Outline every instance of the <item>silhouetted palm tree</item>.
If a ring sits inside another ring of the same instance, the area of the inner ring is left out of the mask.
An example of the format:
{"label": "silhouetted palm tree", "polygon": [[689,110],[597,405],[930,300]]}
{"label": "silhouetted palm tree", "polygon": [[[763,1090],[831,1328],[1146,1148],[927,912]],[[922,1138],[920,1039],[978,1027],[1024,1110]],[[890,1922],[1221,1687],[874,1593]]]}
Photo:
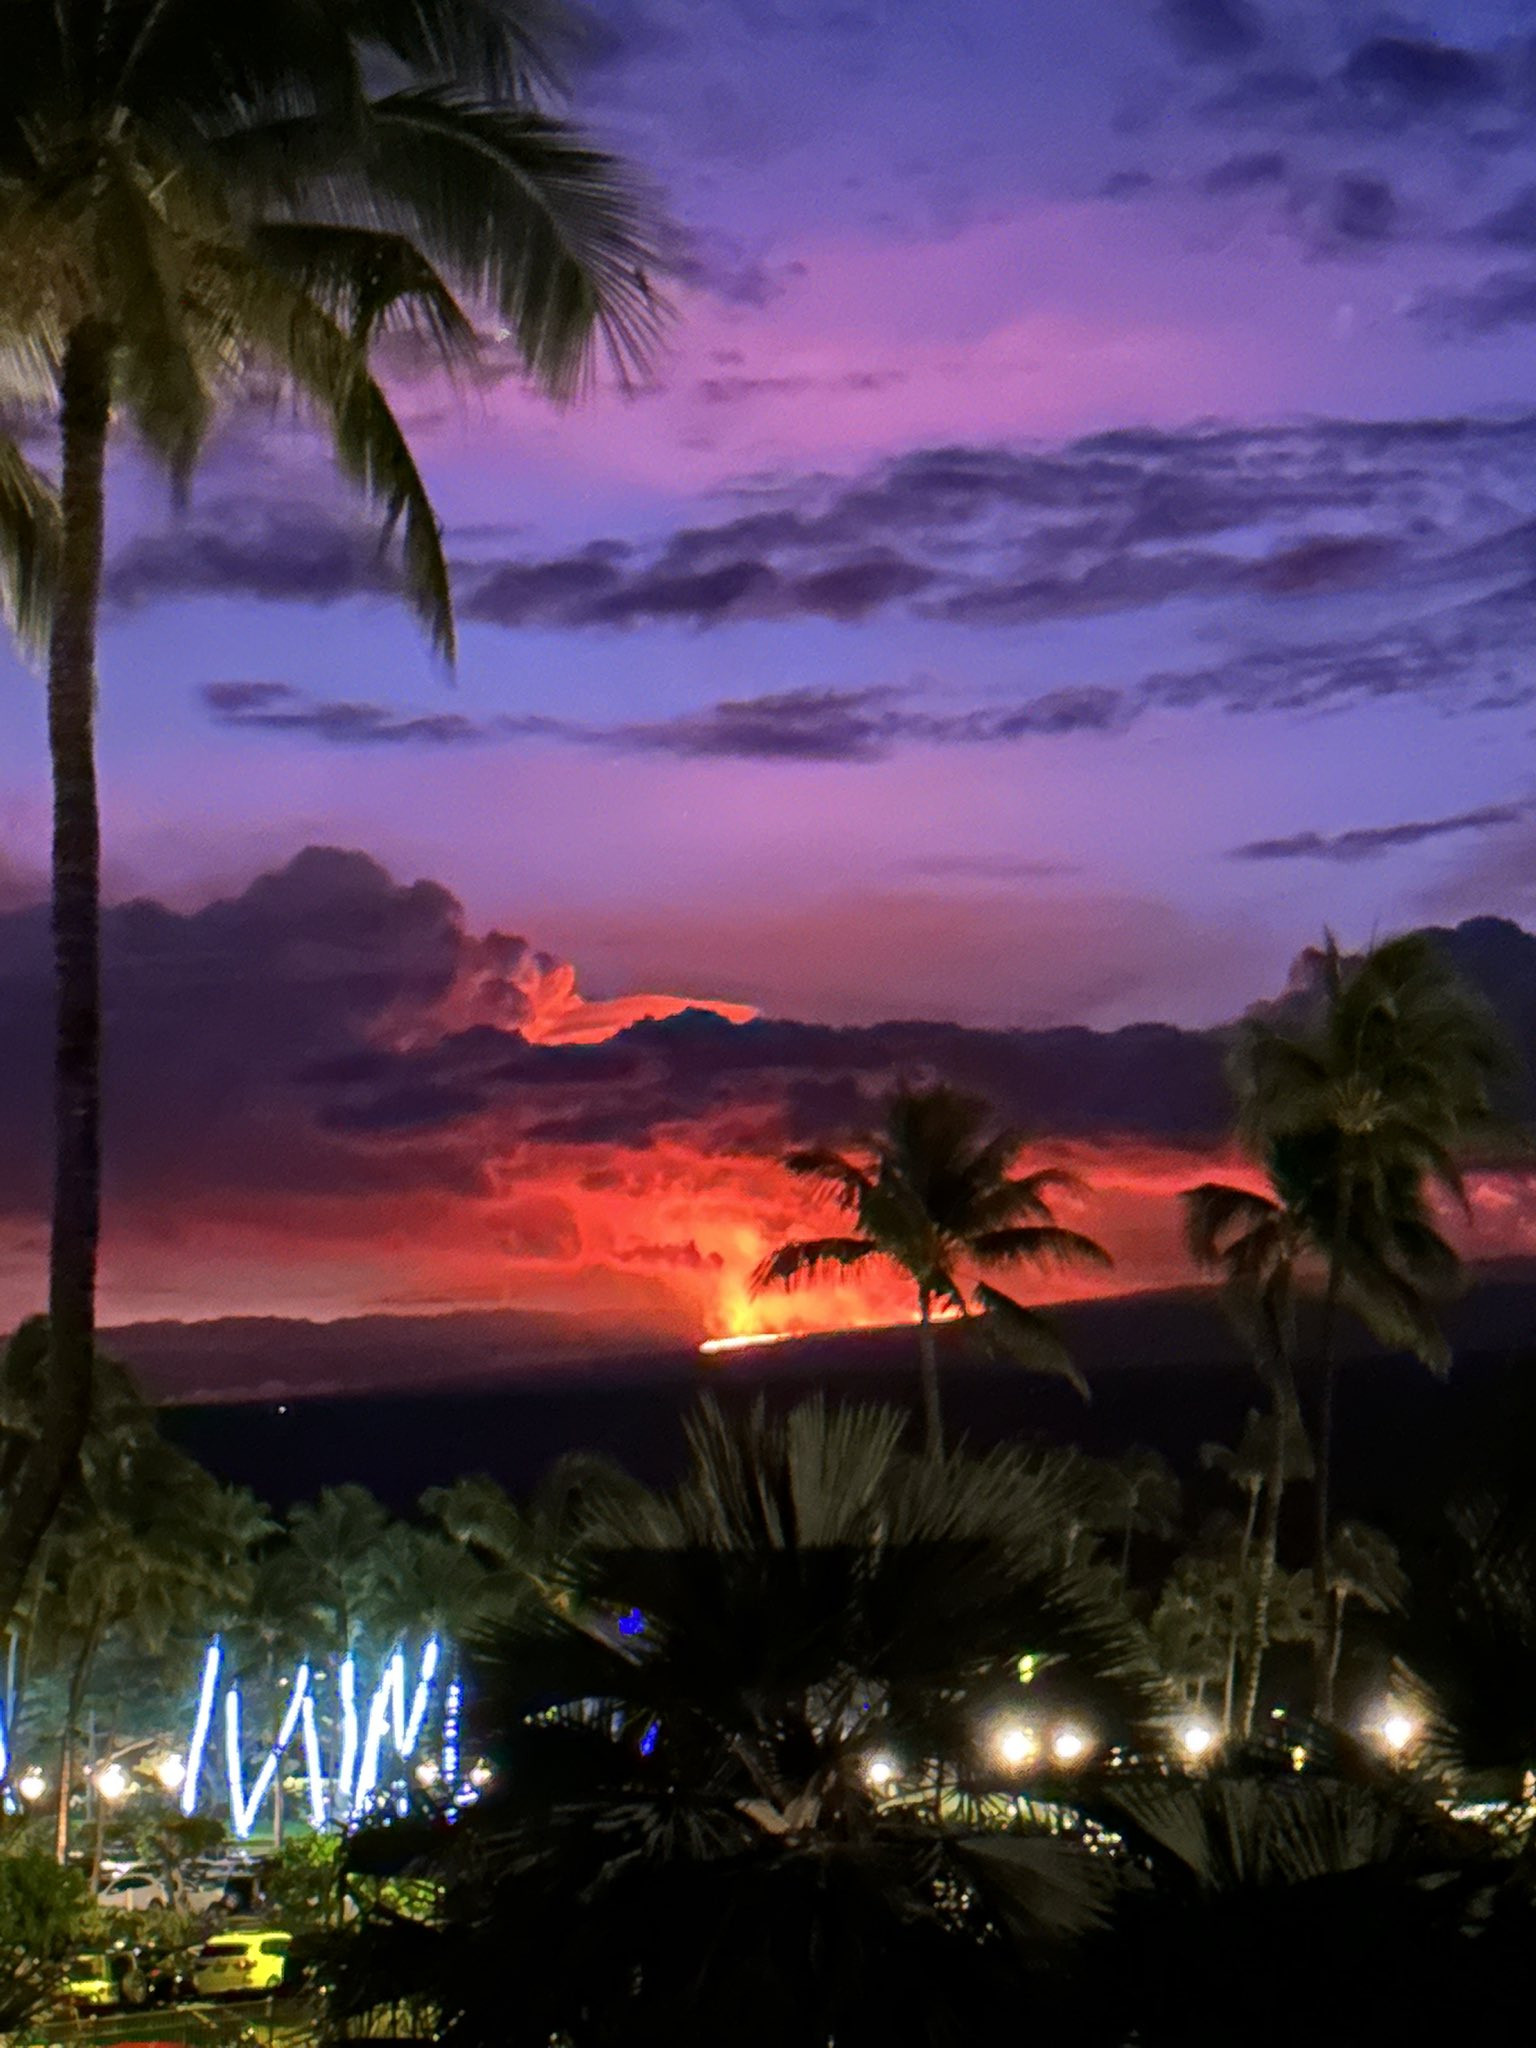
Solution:
{"label": "silhouetted palm tree", "polygon": [[[445,2043],[712,2043],[728,2037],[760,2048],[974,2039],[1003,2022],[1043,1953],[1094,1923],[1106,1887],[1103,1866],[988,1795],[987,1740],[998,1705],[1028,1703],[1017,1669],[1021,1648],[1070,1657],[1077,1682],[1134,1719],[1160,1703],[1144,1638],[1118,1602],[1084,1592],[1082,1576],[1056,1563],[1055,1529],[1068,1483],[1058,1462],[1005,1449],[977,1459],[906,1454],[899,1412],[810,1406],[733,1423],[708,1407],[690,1424],[690,1470],[678,1489],[592,1510],[588,1607],[527,1615],[476,1648],[482,1727],[500,1786],[449,1833],[382,1831],[356,1851],[366,1867],[411,1856],[445,1888],[436,1926],[366,1928],[341,1975],[343,2007],[376,2007],[416,1991]],[[522,1958],[522,1995],[508,2004],[504,1978]]]}
{"label": "silhouetted palm tree", "polygon": [[[853,1219],[856,1234],[788,1242],[764,1259],[753,1278],[753,1287],[792,1286],[882,1259],[898,1267],[916,1286],[926,1444],[932,1455],[942,1452],[943,1430],[932,1313],[936,1302],[968,1314],[967,1272],[1004,1266],[1073,1267],[1109,1265],[1109,1254],[1092,1239],[1053,1222],[1051,1195],[1079,1184],[1060,1169],[1013,1172],[1027,1141],[1015,1129],[1000,1127],[986,1101],[941,1083],[922,1087],[902,1085],[885,1099],[882,1125],[864,1139],[865,1162],[823,1147],[789,1153],[784,1163],[790,1172],[815,1184]],[[995,1341],[1024,1364],[1083,1383],[1047,1318],[985,1281],[977,1281],[972,1294]]]}
{"label": "silhouetted palm tree", "polygon": [[[1290,1308],[1297,1257],[1309,1250],[1322,1258],[1325,1277],[1317,1362],[1313,1568],[1319,1611],[1326,1611],[1338,1313],[1348,1306],[1385,1342],[1404,1345],[1439,1370],[1449,1359],[1431,1303],[1456,1286],[1460,1262],[1434,1224],[1426,1197],[1431,1186],[1465,1202],[1458,1154],[1468,1141],[1495,1130],[1491,1090],[1509,1066],[1508,1047],[1492,1013],[1423,934],[1408,934],[1347,960],[1330,936],[1320,958],[1320,982],[1297,1020],[1247,1019],[1232,1058],[1241,1131],[1271,1177],[1273,1201],[1239,1190],[1206,1188],[1191,1196],[1191,1243],[1258,1291],[1270,1290]],[[1325,1637],[1315,1657],[1316,1706],[1325,1720],[1334,1710]]]}
{"label": "silhouetted palm tree", "polygon": [[57,419],[63,469],[57,491],[27,460],[18,441],[0,437],[0,591],[14,626],[47,650],[49,732],[54,788],[53,897],[56,964],[55,1167],[49,1295],[52,1365],[44,1426],[8,1499],[0,1537],[0,1612],[11,1613],[88,1427],[99,1213],[99,834],[94,738],[95,661],[103,558],[104,480],[110,421],[117,410],[184,485],[221,398],[272,380],[294,392],[323,425],[343,466],[401,538],[405,582],[439,649],[453,651],[451,595],[438,520],[369,358],[380,335],[397,331],[449,366],[473,353],[475,330],[455,291],[494,309],[533,378],[558,393],[573,389],[600,340],[623,367],[643,360],[657,327],[646,211],[618,167],[547,110],[558,9],[539,0],[226,0],[197,6],[145,0],[9,0],[0,78],[0,399],[47,407]]}

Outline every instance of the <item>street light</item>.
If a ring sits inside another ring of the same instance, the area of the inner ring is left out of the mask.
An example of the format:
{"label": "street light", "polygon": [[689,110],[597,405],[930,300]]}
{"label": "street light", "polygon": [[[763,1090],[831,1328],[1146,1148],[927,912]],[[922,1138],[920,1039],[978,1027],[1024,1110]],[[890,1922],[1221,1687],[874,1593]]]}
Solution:
{"label": "street light", "polygon": [[17,1788],[22,1798],[29,1803],[33,1803],[42,1797],[47,1789],[46,1781],[41,1772],[35,1766],[28,1769],[18,1782]]}
{"label": "street light", "polygon": [[154,1773],[161,1787],[168,1793],[178,1792],[184,1781],[186,1772],[185,1759],[179,1754],[167,1754],[154,1765]]}
{"label": "street light", "polygon": [[1199,1722],[1190,1722],[1180,1732],[1180,1742],[1187,1756],[1192,1760],[1197,1761],[1208,1754],[1216,1742],[1215,1732],[1209,1725]]}
{"label": "street light", "polygon": [[1088,1747],[1087,1738],[1075,1728],[1067,1727],[1057,1731],[1052,1742],[1052,1752],[1058,1762],[1069,1764],[1078,1761],[1085,1753]]}
{"label": "street light", "polygon": [[871,1787],[877,1791],[882,1790],[892,1782],[896,1775],[895,1766],[891,1759],[883,1755],[876,1755],[868,1759],[865,1765],[865,1776]]}
{"label": "street light", "polygon": [[1022,1767],[1038,1753],[1038,1740],[1033,1729],[1019,1724],[1011,1724],[1002,1728],[996,1736],[996,1749],[1003,1763],[1012,1768]]}
{"label": "street light", "polygon": [[130,1788],[128,1777],[116,1762],[107,1765],[95,1778],[96,1789],[101,1797],[111,1803],[115,1803],[126,1795]]}
{"label": "street light", "polygon": [[1389,1752],[1395,1756],[1400,1755],[1411,1744],[1418,1732],[1416,1724],[1400,1710],[1393,1709],[1386,1714],[1380,1723],[1379,1732],[1382,1740]]}

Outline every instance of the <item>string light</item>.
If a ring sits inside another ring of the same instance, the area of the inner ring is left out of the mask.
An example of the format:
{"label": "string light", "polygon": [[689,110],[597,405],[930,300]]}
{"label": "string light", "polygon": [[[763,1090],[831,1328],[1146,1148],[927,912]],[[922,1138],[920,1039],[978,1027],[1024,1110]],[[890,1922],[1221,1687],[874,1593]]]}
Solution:
{"label": "string light", "polygon": [[460,1768],[460,1728],[462,1704],[462,1683],[456,1671],[448,1686],[444,1710],[441,1749],[441,1767],[443,1778],[452,1792],[459,1790]]}
{"label": "string light", "polygon": [[184,1816],[190,1817],[196,1808],[205,1750],[211,1723],[221,1658],[221,1644],[216,1636],[206,1651],[193,1730],[187,1753],[185,1773],[181,1787],[180,1808]]}
{"label": "string light", "polygon": [[298,1727],[309,1686],[309,1666],[299,1666],[278,1733],[257,1773],[248,1798],[242,1793],[242,1773],[239,1689],[231,1685],[226,1698],[226,1735],[231,1824],[237,1837],[243,1840],[251,1833],[257,1814],[273,1782],[280,1759],[289,1746]]}
{"label": "string light", "polygon": [[[408,1760],[417,1746],[427,1710],[432,1684],[437,1672],[440,1656],[440,1643],[434,1635],[424,1646],[410,1712],[402,1728],[397,1712],[396,1727],[396,1748],[402,1761]],[[403,1683],[396,1696],[403,1699]]]}
{"label": "string light", "polygon": [[313,1699],[307,1691],[302,1701],[301,1730],[306,1767],[311,1825],[318,1831],[325,1826],[327,1817],[326,1790]]}
{"label": "string light", "polygon": [[342,1721],[342,1745],[337,1777],[336,1801],[338,1814],[348,1814],[352,1811],[354,1785],[357,1767],[359,1736],[356,1700],[356,1665],[350,1652],[342,1663],[339,1673],[339,1691]]}

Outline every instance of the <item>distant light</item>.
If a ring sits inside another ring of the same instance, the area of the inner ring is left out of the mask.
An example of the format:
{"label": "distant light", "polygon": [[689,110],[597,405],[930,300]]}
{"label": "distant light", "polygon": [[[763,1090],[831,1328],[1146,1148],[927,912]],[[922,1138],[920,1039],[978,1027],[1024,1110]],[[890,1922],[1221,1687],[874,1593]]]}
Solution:
{"label": "distant light", "polygon": [[1087,1738],[1078,1730],[1069,1727],[1058,1730],[1052,1741],[1052,1752],[1057,1760],[1064,1763],[1071,1763],[1081,1758],[1088,1748]]}
{"label": "distant light", "polygon": [[1303,1770],[1308,1760],[1309,1753],[1305,1746],[1299,1743],[1290,1747],[1289,1754],[1293,1770],[1299,1773]]}
{"label": "distant light", "polygon": [[154,1767],[154,1773],[162,1788],[168,1792],[176,1792],[184,1782],[186,1771],[185,1759],[179,1754],[168,1754],[160,1759]]}
{"label": "distant light", "polygon": [[1021,1767],[1038,1753],[1038,1741],[1033,1729],[1014,1723],[1000,1730],[996,1739],[996,1749],[1003,1763],[1011,1767]]}
{"label": "distant light", "polygon": [[633,1608],[620,1615],[618,1622],[618,1629],[621,1636],[632,1637],[645,1633],[646,1623],[644,1616],[639,1609]]}
{"label": "distant light", "polygon": [[130,1788],[127,1776],[117,1763],[109,1763],[95,1778],[96,1788],[100,1796],[110,1802],[115,1802],[124,1797]]}
{"label": "distant light", "polygon": [[896,1776],[896,1766],[890,1758],[883,1755],[877,1755],[868,1759],[864,1767],[866,1779],[872,1788],[878,1791],[883,1789],[893,1782]]}
{"label": "distant light", "polygon": [[47,1790],[46,1780],[38,1769],[33,1766],[20,1779],[17,1788],[23,1798],[30,1803],[40,1799]]}
{"label": "distant light", "polygon": [[1180,1739],[1183,1749],[1190,1758],[1197,1759],[1206,1755],[1212,1748],[1216,1740],[1215,1732],[1209,1725],[1199,1722],[1190,1722],[1180,1732]]}
{"label": "distant light", "polygon": [[1411,1744],[1418,1732],[1417,1725],[1407,1716],[1399,1711],[1393,1711],[1386,1715],[1380,1725],[1380,1735],[1388,1750],[1395,1755],[1400,1754]]}
{"label": "distant light", "polygon": [[468,1775],[470,1785],[478,1789],[485,1787],[490,1782],[492,1774],[489,1766],[483,1761],[479,1761],[473,1766]]}
{"label": "distant light", "polygon": [[418,1784],[425,1788],[429,1788],[437,1782],[440,1774],[438,1765],[430,1759],[426,1759],[415,1767],[414,1775]]}
{"label": "distant light", "polygon": [[639,1743],[639,1754],[644,1758],[650,1757],[655,1750],[659,1737],[659,1725],[654,1721],[644,1730]]}

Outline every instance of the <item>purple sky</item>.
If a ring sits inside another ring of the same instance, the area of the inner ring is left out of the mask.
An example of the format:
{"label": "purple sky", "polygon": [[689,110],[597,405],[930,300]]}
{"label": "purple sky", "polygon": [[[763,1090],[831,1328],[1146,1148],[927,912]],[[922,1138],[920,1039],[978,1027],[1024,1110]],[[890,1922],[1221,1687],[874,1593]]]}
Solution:
{"label": "purple sky", "polygon": [[[103,654],[102,743],[112,885],[192,905],[321,840],[446,884],[468,910],[574,962],[589,993],[677,990],[833,1023],[916,1015],[976,1023],[1219,1019],[1270,986],[1326,919],[1350,939],[1415,918],[1531,908],[1536,792],[1527,763],[1536,572],[1536,51],[1528,8],[1477,0],[1411,10],[1219,0],[966,0],[594,0],[600,33],[578,106],[657,181],[687,237],[677,329],[651,389],[559,415],[501,376],[462,406],[403,371],[395,387],[450,528],[465,626],[457,681],[437,674],[312,439],[249,417],[228,426],[181,516],[125,451],[114,501],[112,611]],[[23,894],[46,846],[41,704],[36,682],[0,654],[0,830]]]}

